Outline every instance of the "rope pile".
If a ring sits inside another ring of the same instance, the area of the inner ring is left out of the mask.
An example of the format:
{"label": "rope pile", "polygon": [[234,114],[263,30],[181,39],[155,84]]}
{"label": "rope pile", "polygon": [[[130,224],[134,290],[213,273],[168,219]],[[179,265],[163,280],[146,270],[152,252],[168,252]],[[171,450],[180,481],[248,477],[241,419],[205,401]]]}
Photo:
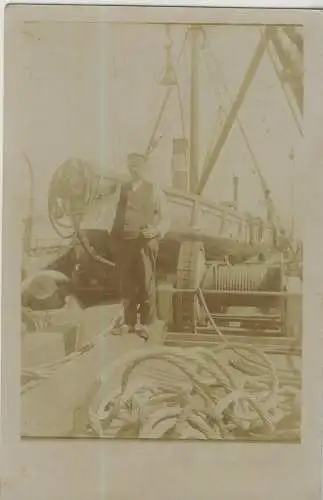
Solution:
{"label": "rope pile", "polygon": [[[136,352],[114,363],[107,378],[96,395],[89,410],[89,426],[94,433],[101,437],[120,437],[170,439],[235,439],[239,437],[269,440],[298,440],[300,429],[300,404],[301,376],[300,371],[294,368],[290,370],[277,370],[269,358],[261,350],[250,345],[229,342],[216,325],[209,311],[200,287],[197,291],[198,297],[213,327],[223,342],[222,345],[212,350],[198,347],[189,349],[162,346]],[[110,380],[121,370],[117,378],[121,381],[119,388],[115,392],[110,392]],[[142,373],[138,368],[153,360],[155,373]],[[155,367],[161,362],[168,365],[168,370],[159,370]],[[177,375],[169,372],[169,367],[177,369]]]}
{"label": "rope pile", "polygon": [[[280,438],[293,440],[299,437],[299,414],[300,374],[297,370],[293,374],[288,370],[276,370],[266,355],[259,350],[247,345],[225,343],[213,350],[202,348],[190,348],[158,347],[138,351],[115,363],[109,375],[96,395],[89,410],[89,421],[91,429],[97,436],[115,438],[124,437],[166,439],[233,439],[246,437],[273,440]],[[110,392],[110,384],[114,371],[121,369],[120,385],[117,390]],[[292,417],[294,421],[294,428],[285,430],[281,426],[287,419]],[[143,371],[144,365],[153,361],[155,374]],[[165,363],[171,367],[161,371],[157,366]],[[169,369],[177,369],[178,375],[169,375]]]}

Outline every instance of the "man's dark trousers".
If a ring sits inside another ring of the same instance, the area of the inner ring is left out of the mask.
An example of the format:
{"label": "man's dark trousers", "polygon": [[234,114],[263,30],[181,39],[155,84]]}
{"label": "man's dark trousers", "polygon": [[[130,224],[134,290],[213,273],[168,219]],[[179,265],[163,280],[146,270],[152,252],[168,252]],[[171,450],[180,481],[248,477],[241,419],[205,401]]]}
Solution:
{"label": "man's dark trousers", "polygon": [[139,305],[140,321],[141,325],[148,325],[152,323],[156,316],[156,287],[155,276],[159,245],[158,239],[145,239],[141,237],[134,239],[125,239],[121,238],[116,246],[117,252],[117,262],[118,264],[122,298],[125,304],[125,323],[131,327],[135,325],[137,321],[137,313]]}

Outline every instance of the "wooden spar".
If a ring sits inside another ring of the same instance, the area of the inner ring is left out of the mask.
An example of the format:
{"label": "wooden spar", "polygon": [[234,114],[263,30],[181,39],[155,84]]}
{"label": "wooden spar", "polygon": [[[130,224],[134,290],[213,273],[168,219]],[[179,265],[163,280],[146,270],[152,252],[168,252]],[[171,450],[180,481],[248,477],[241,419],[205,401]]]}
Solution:
{"label": "wooden spar", "polygon": [[274,57],[270,49],[270,48],[269,44],[267,47],[268,55],[271,61],[273,68],[278,79],[286,99],[286,101],[290,110],[296,125],[299,131],[302,136],[304,135],[301,124],[300,124],[293,104],[290,99],[290,97],[285,86],[285,82],[284,82]]}
{"label": "wooden spar", "polygon": [[277,30],[272,28],[273,29],[268,29],[268,36],[273,45],[281,63],[285,71],[289,72],[290,76],[288,79],[288,83],[292,91],[298,107],[302,115],[303,112],[303,86],[299,82],[299,71],[295,64],[287,53],[282,44],[279,38]]}
{"label": "wooden spar", "polygon": [[192,26],[189,31],[190,37],[190,82],[191,86],[190,91],[190,164],[190,190],[193,194],[198,186],[199,166],[199,123],[198,125],[199,117],[199,101],[198,97],[199,87],[199,76],[198,53],[198,45],[200,30],[200,26]]}
{"label": "wooden spar", "polygon": [[286,34],[292,43],[295,44],[301,55],[303,54],[303,40],[302,35],[295,30],[295,27],[291,26],[285,26],[283,29]]}
{"label": "wooden spar", "polygon": [[224,145],[227,138],[231,130],[238,113],[258,67],[261,61],[267,46],[268,40],[266,36],[262,36],[260,41],[248,68],[236,98],[225,121],[219,136],[208,159],[201,176],[196,192],[201,195],[207,183],[211,173]]}

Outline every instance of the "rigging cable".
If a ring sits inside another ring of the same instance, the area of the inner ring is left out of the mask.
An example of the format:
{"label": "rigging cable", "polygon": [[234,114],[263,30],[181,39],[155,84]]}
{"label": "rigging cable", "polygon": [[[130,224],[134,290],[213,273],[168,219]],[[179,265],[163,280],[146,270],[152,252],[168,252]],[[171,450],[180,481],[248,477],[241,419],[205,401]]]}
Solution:
{"label": "rigging cable", "polygon": [[[252,160],[255,169],[259,177],[263,191],[266,192],[268,189],[267,183],[264,178],[258,161],[251,147],[251,145],[246,133],[243,125],[238,115],[236,117],[236,121],[243,137],[247,148]],[[206,46],[216,69],[219,74],[220,70],[218,62],[214,56],[211,50],[208,39],[205,37],[206,42]],[[232,99],[228,87],[223,80],[223,87],[226,92],[231,105],[232,105]]]}

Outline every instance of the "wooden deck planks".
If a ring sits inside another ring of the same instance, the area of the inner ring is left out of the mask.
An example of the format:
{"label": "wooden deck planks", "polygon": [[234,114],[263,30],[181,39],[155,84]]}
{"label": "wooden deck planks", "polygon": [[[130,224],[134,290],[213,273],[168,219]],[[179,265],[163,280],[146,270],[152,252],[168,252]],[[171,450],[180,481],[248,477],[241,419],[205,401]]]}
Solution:
{"label": "wooden deck planks", "polygon": [[94,348],[62,366],[47,379],[42,381],[32,389],[22,395],[21,402],[21,436],[26,437],[65,437],[70,436],[75,424],[75,414],[80,411],[94,386],[95,382],[108,368],[118,358],[125,354],[138,349],[142,349],[149,345],[160,343],[163,327],[163,323],[159,321],[148,344],[136,335],[130,334],[122,337],[110,335],[103,337]]}

